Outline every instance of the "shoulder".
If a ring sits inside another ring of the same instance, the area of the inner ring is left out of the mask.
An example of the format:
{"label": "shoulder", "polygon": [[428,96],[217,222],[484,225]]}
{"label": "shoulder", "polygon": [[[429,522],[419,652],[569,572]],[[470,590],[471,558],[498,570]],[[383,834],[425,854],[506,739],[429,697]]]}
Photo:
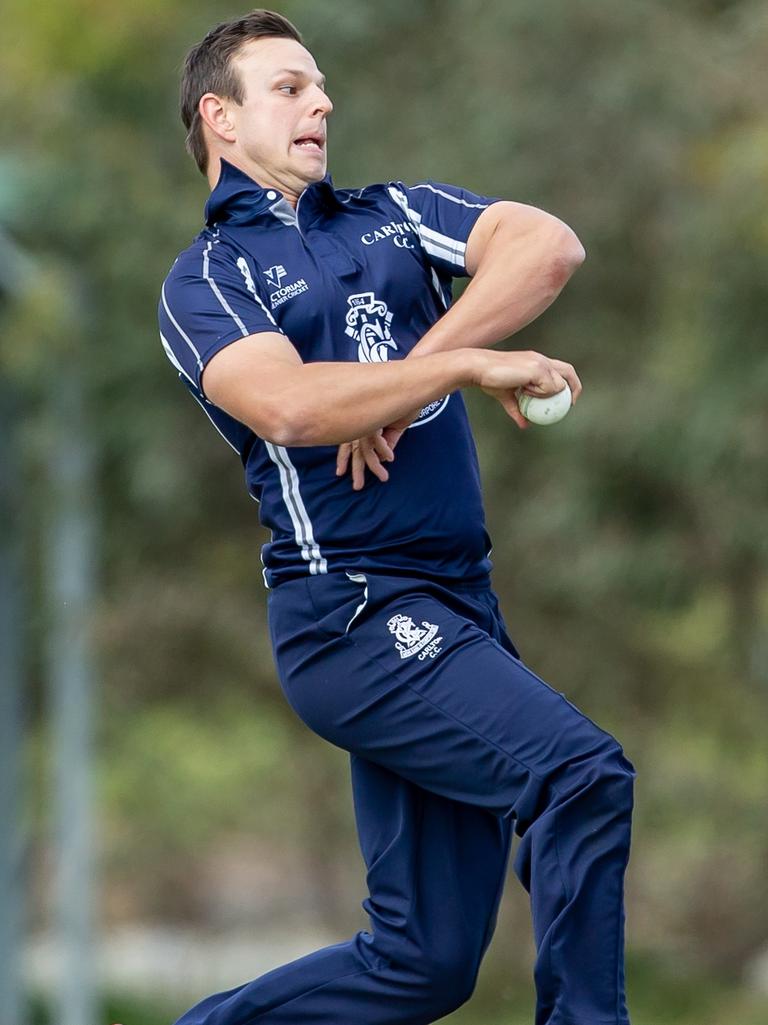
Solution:
{"label": "shoulder", "polygon": [[447,209],[465,215],[472,211],[480,212],[493,203],[498,202],[498,198],[479,194],[463,187],[429,178],[418,180],[410,184],[398,179],[368,185],[358,189],[335,189],[339,202],[352,208],[356,207],[365,208],[379,204],[386,205],[396,204],[400,209],[419,218],[425,212],[434,209]]}
{"label": "shoulder", "polygon": [[402,181],[396,180],[369,184],[361,187],[345,188],[335,188],[334,192],[337,200],[342,204],[352,209],[358,208],[363,209],[382,204],[386,204],[392,201],[392,188],[402,192],[408,189]]}
{"label": "shoulder", "polygon": [[180,252],[169,269],[163,281],[163,291],[196,281],[204,283],[214,272],[230,269],[236,272],[238,268],[238,252],[225,236],[221,235],[216,229],[204,228],[190,245]]}

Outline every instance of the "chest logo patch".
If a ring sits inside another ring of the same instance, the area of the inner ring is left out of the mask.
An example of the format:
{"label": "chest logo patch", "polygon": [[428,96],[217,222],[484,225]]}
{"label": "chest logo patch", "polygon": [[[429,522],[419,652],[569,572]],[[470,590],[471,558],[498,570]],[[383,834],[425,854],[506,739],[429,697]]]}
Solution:
{"label": "chest logo patch", "polygon": [[358,343],[358,358],[359,362],[376,363],[388,361],[390,352],[398,349],[397,344],[392,337],[390,327],[393,317],[385,302],[376,298],[373,292],[364,292],[350,295],[347,300],[349,308],[347,312],[345,333]]}
{"label": "chest logo patch", "polygon": [[387,624],[389,632],[395,637],[395,645],[401,659],[407,659],[417,655],[419,660],[423,661],[427,658],[434,659],[442,650],[440,644],[443,638],[436,635],[440,627],[422,620],[421,626],[416,625],[411,617],[403,614],[396,614],[389,619]]}
{"label": "chest logo patch", "polygon": [[284,266],[280,265],[274,265],[263,272],[265,276],[273,288],[280,288],[283,279],[287,274]]}
{"label": "chest logo patch", "polygon": [[273,310],[287,301],[304,292],[308,291],[309,286],[304,278],[300,278],[287,285],[282,285],[283,280],[287,277],[288,273],[283,265],[274,265],[262,272],[273,290],[270,294],[270,305]]}

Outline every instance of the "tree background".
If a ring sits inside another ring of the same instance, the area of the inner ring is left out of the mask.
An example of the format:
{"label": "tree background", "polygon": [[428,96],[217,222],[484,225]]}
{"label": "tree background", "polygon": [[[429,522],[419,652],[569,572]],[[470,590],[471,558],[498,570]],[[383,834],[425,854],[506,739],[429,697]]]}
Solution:
{"label": "tree background", "polygon": [[[753,1025],[768,1012],[768,982],[760,960],[768,946],[768,750],[768,530],[768,363],[764,323],[768,290],[768,117],[766,113],[768,14],[761,0],[392,0],[388,3],[288,0],[274,7],[296,22],[327,78],[335,108],[329,131],[330,169],[338,186],[430,177],[543,207],[575,227],[588,259],[554,307],[508,343],[572,360],[586,387],[577,411],[558,428],[517,434],[491,400],[468,397],[481,457],[498,592],[513,636],[532,667],[620,741],[638,770],[633,850],[627,877],[628,997],[635,1025]],[[208,188],[185,151],[176,107],[178,74],[184,54],[212,25],[246,10],[225,2],[62,0],[53,6],[2,0],[1,91],[5,145],[0,156],[0,225],[35,262],[31,285],[0,311],[2,375],[18,397],[14,444],[20,468],[25,592],[25,824],[30,943],[50,924],[50,720],[45,696],[50,465],[59,443],[52,399],[66,370],[81,382],[94,475],[86,498],[98,521],[97,592],[90,616],[97,654],[96,760],[99,916],[104,944],[132,933],[144,949],[160,935],[260,939],[279,961],[283,935],[340,939],[363,924],[364,875],[354,832],[346,756],[309,733],[283,702],[269,652],[258,548],[264,539],[236,460],[180,386],[159,345],[155,313],[160,284],[175,256],[197,233]],[[474,1000],[454,1016],[458,1023],[532,1021],[532,943],[526,896],[512,874]],[[141,982],[115,993],[105,973],[106,998],[133,1022],[171,1020],[199,995],[193,978],[158,998]],[[44,1019],[46,995],[32,980],[37,1015]]]}

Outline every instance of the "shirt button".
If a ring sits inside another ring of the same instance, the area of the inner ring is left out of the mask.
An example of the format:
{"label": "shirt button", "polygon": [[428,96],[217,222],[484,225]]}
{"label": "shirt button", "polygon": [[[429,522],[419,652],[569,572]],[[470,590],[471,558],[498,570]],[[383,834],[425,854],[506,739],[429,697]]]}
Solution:
{"label": "shirt button", "polygon": [[277,198],[277,194],[274,190],[269,190],[266,194],[268,200],[274,200]]}

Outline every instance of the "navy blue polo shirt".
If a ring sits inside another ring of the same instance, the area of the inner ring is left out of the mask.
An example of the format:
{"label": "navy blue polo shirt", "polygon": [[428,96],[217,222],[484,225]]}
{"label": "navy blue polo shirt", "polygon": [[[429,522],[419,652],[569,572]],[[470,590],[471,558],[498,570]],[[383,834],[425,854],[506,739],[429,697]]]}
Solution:
{"label": "navy blue polo shirt", "polygon": [[305,362],[336,361],[381,362],[404,358],[451,303],[452,277],[466,275],[465,243],[479,215],[494,199],[430,180],[409,187],[397,180],[355,190],[334,188],[330,176],[305,188],[295,210],[277,191],[265,189],[224,160],[222,173],[205,207],[206,225],[192,244],[178,256],[162,287],[159,316],[162,345],[179,375],[221,436],[241,456],[249,493],[260,502],[261,522],[273,532],[262,552],[265,581],[271,587],[297,576],[338,571],[382,572],[484,584],[490,568],[476,452],[462,398],[459,392],[427,405],[400,440],[385,484],[367,473],[364,489],[354,492],[350,476],[335,476],[336,446],[286,447],[267,442],[208,400],[201,384],[202,369],[219,350],[237,340],[271,331],[285,334]]}

